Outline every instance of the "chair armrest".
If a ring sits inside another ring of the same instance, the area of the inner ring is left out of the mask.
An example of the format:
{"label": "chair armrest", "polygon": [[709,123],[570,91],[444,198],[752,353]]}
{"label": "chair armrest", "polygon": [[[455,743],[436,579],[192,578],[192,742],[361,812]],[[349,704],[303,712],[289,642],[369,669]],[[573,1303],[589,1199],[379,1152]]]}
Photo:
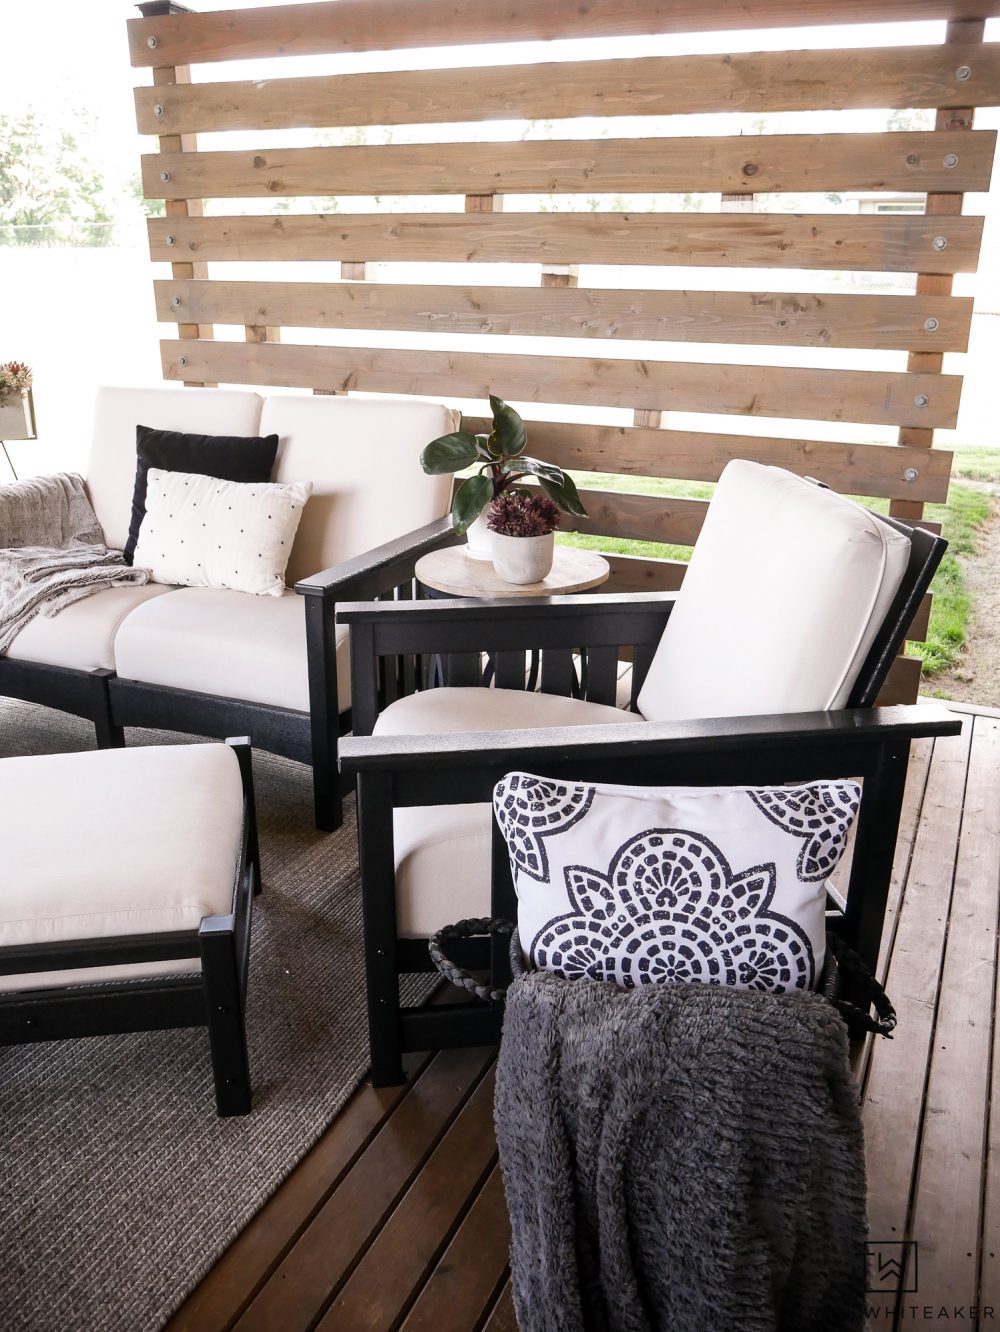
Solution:
{"label": "chair armrest", "polygon": [[[962,720],[940,705],[923,705],[664,722],[427,735],[352,736],[341,741],[340,758],[343,770],[359,774],[392,774],[402,804],[433,803],[436,787],[443,802],[486,798],[477,788],[492,782],[491,770],[537,765],[565,770],[575,763],[612,767],[632,782],[629,765],[643,759],[722,758],[716,782],[726,785],[725,768],[741,757],[771,762],[794,750],[816,756],[817,775],[836,757],[847,765],[841,776],[861,775],[860,757],[866,748],[880,748],[891,742],[959,734]],[[484,775],[476,781],[476,768]]]}
{"label": "chair armrest", "polygon": [[450,514],[392,541],[297,582],[294,589],[299,594],[333,600],[347,595],[353,598],[376,596],[412,576],[415,563],[424,553],[455,543],[461,539],[454,533]]}

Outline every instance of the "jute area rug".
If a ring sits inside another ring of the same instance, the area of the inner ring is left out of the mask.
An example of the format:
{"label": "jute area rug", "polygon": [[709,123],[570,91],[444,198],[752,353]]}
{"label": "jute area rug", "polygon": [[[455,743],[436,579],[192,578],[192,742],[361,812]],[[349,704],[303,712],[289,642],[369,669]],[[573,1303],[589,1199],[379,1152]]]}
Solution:
{"label": "jute area rug", "polygon": [[[219,1121],[215,1113],[206,1031],[193,1029],[0,1048],[0,1330],[7,1332],[147,1332],[160,1327],[338,1112],[368,1069],[359,883],[352,803],[342,831],[318,834],[312,823],[310,773],[303,766],[258,752],[254,756],[265,891],[255,905],[247,1022],[255,1106],[250,1116]],[[0,758],[93,748],[90,725],[54,712],[0,699]],[[183,740],[157,732],[129,731],[129,745]],[[109,836],[116,816],[127,819],[128,810],[109,811]]]}

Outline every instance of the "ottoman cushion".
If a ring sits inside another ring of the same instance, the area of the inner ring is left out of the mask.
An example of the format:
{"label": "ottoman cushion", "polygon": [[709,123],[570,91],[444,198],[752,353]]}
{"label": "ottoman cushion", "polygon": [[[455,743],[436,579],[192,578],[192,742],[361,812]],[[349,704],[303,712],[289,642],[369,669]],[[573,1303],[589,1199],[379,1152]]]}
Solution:
{"label": "ottoman cushion", "polygon": [[[0,761],[0,844],[4,849],[3,891],[0,895],[0,947],[197,929],[202,917],[230,912],[242,826],[242,787],[236,754],[224,744],[162,746],[10,759]],[[201,964],[195,959],[0,977],[0,991],[198,971]]]}

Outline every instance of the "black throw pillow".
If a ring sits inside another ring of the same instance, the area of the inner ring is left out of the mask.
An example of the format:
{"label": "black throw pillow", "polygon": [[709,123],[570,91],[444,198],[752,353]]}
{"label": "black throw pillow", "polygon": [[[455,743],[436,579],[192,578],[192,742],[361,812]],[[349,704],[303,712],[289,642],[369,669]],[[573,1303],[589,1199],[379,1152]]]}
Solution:
{"label": "black throw pillow", "polygon": [[209,476],[230,481],[254,483],[269,482],[277,453],[278,434],[261,437],[212,436],[158,429],[137,425],[137,466],[129,532],[124,551],[125,562],[132,563],[141,525],[146,512],[147,475],[150,468]]}

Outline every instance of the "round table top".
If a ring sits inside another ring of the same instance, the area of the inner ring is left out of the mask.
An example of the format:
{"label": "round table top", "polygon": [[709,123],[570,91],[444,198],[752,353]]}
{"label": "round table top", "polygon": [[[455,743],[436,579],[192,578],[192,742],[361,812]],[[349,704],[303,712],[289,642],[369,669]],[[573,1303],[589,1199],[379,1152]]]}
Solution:
{"label": "round table top", "polygon": [[419,559],[415,566],[415,577],[425,586],[454,597],[491,599],[496,598],[541,597],[575,593],[596,587],[609,579],[610,567],[606,559],[592,551],[556,545],[552,570],[542,582],[518,585],[503,581],[496,572],[491,561],[473,558],[466,554],[467,547],[463,544],[433,551]]}

